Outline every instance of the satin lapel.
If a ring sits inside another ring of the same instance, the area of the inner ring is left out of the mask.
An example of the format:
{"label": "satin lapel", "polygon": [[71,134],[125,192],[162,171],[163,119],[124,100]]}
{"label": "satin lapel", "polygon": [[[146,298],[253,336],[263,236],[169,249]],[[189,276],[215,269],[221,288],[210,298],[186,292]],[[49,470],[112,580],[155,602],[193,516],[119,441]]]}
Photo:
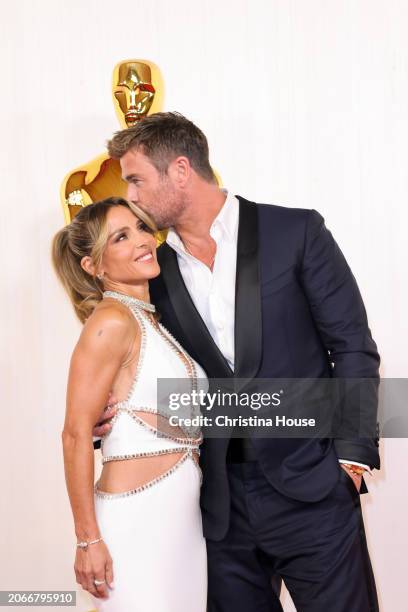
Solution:
{"label": "satin lapel", "polygon": [[259,238],[258,229],[258,214],[256,205],[240,197],[237,257],[235,315],[235,378],[254,378],[258,372],[262,355],[262,321],[259,250],[258,245]]}
{"label": "satin lapel", "polygon": [[210,377],[224,378],[231,377],[232,371],[218,347],[213,340],[204,322],[194,304],[186,287],[179,268],[176,254],[172,248],[165,244],[158,251],[162,277],[166,285],[169,297],[181,327],[193,345],[196,352],[199,357],[198,361],[204,368]]}

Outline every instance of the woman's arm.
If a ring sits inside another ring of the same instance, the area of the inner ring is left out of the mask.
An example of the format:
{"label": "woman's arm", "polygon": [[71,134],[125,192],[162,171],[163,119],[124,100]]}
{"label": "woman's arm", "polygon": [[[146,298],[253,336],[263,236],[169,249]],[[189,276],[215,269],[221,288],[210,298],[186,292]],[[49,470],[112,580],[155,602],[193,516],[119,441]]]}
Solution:
{"label": "woman's arm", "polygon": [[[66,417],[62,436],[66,482],[75,524],[75,531],[79,541],[90,541],[100,537],[95,514],[93,489],[94,485],[94,455],[92,439],[92,429],[100,417],[119,370],[137,340],[137,327],[131,315],[115,305],[105,305],[98,308],[87,322],[72,356],[68,383]],[[89,547],[86,551],[78,550],[75,567],[78,583],[98,597],[93,581],[95,579],[104,579],[107,561],[106,548],[102,542]]]}

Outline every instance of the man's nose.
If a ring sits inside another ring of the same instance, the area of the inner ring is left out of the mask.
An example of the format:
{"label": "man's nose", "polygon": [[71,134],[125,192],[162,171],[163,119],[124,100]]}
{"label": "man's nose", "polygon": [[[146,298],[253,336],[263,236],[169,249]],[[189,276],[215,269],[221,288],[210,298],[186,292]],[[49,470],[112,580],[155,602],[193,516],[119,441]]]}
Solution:
{"label": "man's nose", "polygon": [[128,184],[127,191],[127,199],[132,202],[136,204],[137,204],[138,198],[136,185]]}

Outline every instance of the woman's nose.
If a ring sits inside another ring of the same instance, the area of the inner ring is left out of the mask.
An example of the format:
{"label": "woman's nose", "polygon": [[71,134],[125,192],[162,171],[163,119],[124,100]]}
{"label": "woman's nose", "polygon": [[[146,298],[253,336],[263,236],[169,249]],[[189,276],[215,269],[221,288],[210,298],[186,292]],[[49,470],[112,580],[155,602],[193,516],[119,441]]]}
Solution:
{"label": "woman's nose", "polygon": [[135,236],[135,244],[136,248],[146,248],[148,245],[148,240],[147,240],[145,235],[138,235],[140,236]]}

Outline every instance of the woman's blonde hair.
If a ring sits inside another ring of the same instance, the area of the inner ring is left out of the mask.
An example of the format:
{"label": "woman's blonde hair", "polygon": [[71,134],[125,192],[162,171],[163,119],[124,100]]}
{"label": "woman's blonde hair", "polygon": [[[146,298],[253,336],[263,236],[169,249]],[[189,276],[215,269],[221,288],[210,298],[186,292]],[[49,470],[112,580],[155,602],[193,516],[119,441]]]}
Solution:
{"label": "woman's blonde hair", "polygon": [[78,317],[82,323],[88,318],[96,306],[102,299],[104,290],[102,281],[98,278],[87,273],[81,266],[82,257],[89,256],[97,270],[101,262],[108,238],[107,216],[110,209],[119,206],[127,208],[153,232],[157,231],[156,226],[151,218],[134,204],[122,198],[116,198],[112,197],[84,207],[76,216],[71,223],[59,231],[55,236],[52,243],[52,259],[55,271],[68,294]]}

